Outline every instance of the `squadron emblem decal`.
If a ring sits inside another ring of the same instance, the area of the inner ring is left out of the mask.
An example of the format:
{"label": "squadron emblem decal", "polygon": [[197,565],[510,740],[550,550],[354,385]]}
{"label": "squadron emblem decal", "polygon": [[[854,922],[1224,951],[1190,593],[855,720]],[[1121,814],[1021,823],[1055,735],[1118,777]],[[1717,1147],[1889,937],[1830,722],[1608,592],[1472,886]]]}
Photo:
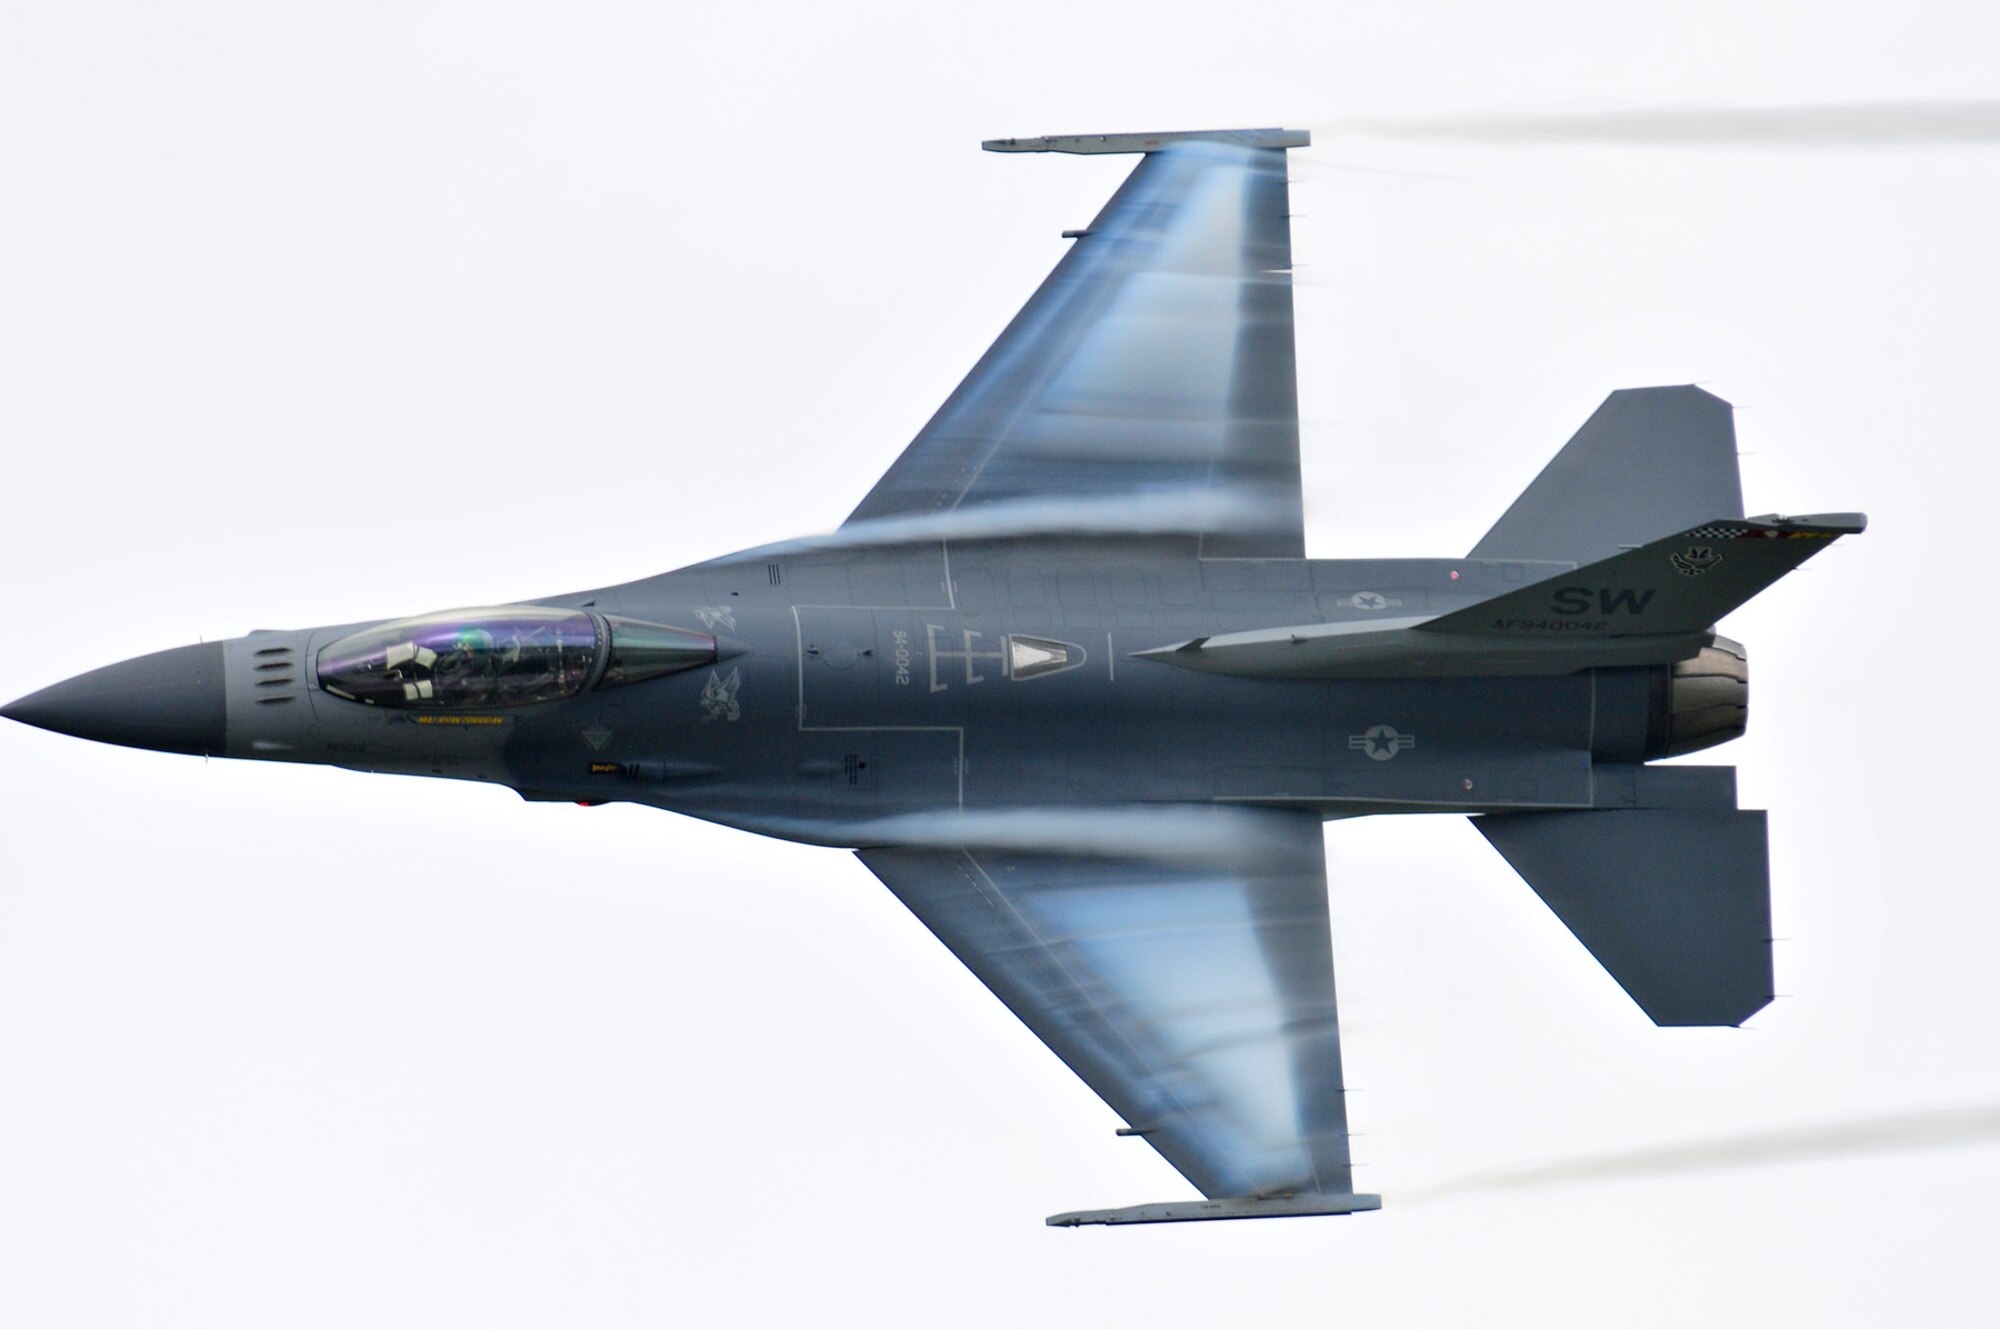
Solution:
{"label": "squadron emblem decal", "polygon": [[733,668],[726,678],[713,670],[699,698],[704,721],[724,720],[730,722],[739,721],[741,713],[737,695],[740,684],[740,669]]}
{"label": "squadron emblem decal", "polygon": [[1704,573],[1724,560],[1711,546],[1695,545],[1688,548],[1683,552],[1670,555],[1671,564],[1683,575],[1694,576]]}

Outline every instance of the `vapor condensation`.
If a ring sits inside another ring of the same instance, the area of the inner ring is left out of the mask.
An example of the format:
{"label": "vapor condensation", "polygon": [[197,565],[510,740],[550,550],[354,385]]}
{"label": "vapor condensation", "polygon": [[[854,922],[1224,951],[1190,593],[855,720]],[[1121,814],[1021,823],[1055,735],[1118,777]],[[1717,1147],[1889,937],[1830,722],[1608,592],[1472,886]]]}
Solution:
{"label": "vapor condensation", "polygon": [[1638,146],[1849,147],[2000,145],[2000,101],[1963,100],[1720,107],[1638,108],[1560,113],[1506,113],[1427,117],[1363,118],[1339,120],[1324,127],[1330,133],[1404,139],[1467,141],[1500,144],[1608,144]]}
{"label": "vapor condensation", "polygon": [[1227,867],[1252,849],[1268,859],[1271,843],[1259,833],[1260,812],[1195,804],[1161,804],[1080,809],[1048,807],[914,813],[855,823],[761,822],[754,829],[785,838],[846,847],[962,848]]}
{"label": "vapor condensation", "polygon": [[1666,1175],[1841,1158],[1904,1150],[1954,1148],[2000,1143],[2000,1104],[1904,1113],[1691,1141],[1626,1152],[1555,1161],[1531,1168],[1468,1175],[1433,1187],[1399,1194],[1396,1199],[1405,1203],[1436,1200],[1470,1193],[1514,1190],[1612,1179]]}
{"label": "vapor condensation", "polygon": [[1271,512],[1279,495],[1253,485],[1147,488],[1117,495],[1037,498],[986,503],[972,507],[855,522],[828,534],[785,541],[730,556],[730,560],[749,560],[816,550],[1052,535],[1170,535],[1252,528]]}

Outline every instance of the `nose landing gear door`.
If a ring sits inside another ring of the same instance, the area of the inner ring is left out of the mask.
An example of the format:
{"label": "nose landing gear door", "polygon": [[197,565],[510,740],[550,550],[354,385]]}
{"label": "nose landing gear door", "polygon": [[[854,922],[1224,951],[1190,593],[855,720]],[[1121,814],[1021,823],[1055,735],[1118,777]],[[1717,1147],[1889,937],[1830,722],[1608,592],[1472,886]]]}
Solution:
{"label": "nose landing gear door", "polygon": [[881,723],[881,701],[878,691],[883,671],[874,611],[868,609],[803,607],[796,610],[799,628],[800,724],[807,727],[874,725]]}

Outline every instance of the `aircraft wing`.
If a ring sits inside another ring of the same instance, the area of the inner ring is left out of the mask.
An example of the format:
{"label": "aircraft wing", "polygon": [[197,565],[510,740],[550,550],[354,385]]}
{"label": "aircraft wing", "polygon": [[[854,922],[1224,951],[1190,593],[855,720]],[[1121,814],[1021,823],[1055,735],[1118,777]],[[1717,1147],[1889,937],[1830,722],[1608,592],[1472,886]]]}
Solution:
{"label": "aircraft wing", "polygon": [[1379,1203],[1352,1193],[1320,822],[1312,813],[1244,812],[1226,855],[1194,864],[1006,849],[871,848],[858,856],[982,981],[1141,1136],[1216,1204],[1185,1204],[1059,1215],[1051,1223],[1123,1222],[1347,1212]]}
{"label": "aircraft wing", "polygon": [[847,521],[879,524],[886,538],[955,538],[1049,532],[1199,535],[1209,556],[1303,557],[1286,149],[1309,141],[1302,132],[1263,130],[1209,134],[994,141],[986,146],[1002,151],[1145,152],[1140,163],[1046,281]]}

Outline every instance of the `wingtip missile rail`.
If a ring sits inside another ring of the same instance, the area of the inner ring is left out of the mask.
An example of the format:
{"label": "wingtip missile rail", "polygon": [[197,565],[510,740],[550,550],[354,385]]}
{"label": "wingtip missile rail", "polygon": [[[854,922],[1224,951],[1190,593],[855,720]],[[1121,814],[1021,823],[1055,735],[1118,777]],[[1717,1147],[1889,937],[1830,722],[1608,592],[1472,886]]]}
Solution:
{"label": "wingtip missile rail", "polygon": [[1121,1208],[1071,1211],[1049,1216],[1044,1222],[1051,1227],[1078,1227],[1312,1216],[1333,1216],[1381,1209],[1381,1197],[1375,1194],[1339,1193],[1266,1197],[1239,1197],[1136,1205]]}
{"label": "wingtip missile rail", "polygon": [[1276,128],[1251,129],[1062,135],[982,140],[981,149],[992,152],[1057,152],[1088,155],[1150,153],[1181,142],[1202,141],[1229,143],[1244,147],[1278,149],[1303,148],[1311,145],[1311,131]]}

